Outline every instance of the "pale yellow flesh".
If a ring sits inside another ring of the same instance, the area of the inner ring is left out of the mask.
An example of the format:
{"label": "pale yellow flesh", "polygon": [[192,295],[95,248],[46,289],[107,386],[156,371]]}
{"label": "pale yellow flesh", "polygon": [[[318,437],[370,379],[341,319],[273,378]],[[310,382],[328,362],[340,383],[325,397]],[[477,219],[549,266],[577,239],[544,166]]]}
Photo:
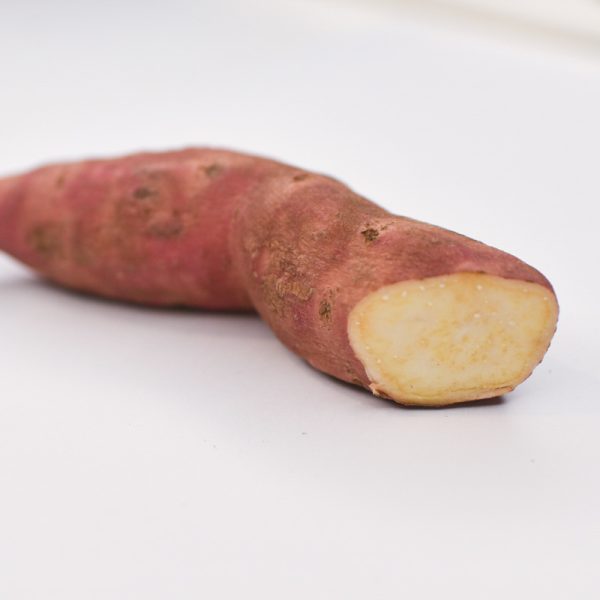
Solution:
{"label": "pale yellow flesh", "polygon": [[405,404],[442,405],[493,397],[506,393],[527,378],[544,356],[556,328],[558,308],[554,295],[546,288],[537,284],[476,273],[458,273],[453,275],[401,282],[381,288],[362,299],[350,313],[348,327],[350,343],[370,379],[372,392]]}

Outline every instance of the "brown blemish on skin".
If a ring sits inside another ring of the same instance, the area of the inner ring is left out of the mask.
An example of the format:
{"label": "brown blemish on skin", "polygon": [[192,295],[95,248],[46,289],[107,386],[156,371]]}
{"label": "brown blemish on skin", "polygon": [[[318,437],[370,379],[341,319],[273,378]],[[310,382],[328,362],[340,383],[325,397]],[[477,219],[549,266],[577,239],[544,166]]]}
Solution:
{"label": "brown blemish on skin", "polygon": [[157,190],[143,186],[135,189],[131,196],[127,196],[120,199],[115,208],[115,219],[117,224],[125,230],[131,227],[133,221],[140,221],[147,222],[150,217],[156,213],[158,205],[161,203],[161,198]]}
{"label": "brown blemish on skin", "polygon": [[27,238],[29,243],[36,253],[48,259],[61,257],[63,254],[62,225],[54,223],[48,223],[46,224],[38,225],[29,232]]}
{"label": "brown blemish on skin", "polygon": [[204,171],[207,176],[211,179],[213,179],[217,177],[224,169],[225,168],[217,163],[214,163],[210,165],[203,168]]}
{"label": "brown blemish on skin", "polygon": [[133,194],[136,199],[144,199],[149,197],[153,195],[155,192],[149,188],[142,186],[135,189]]}
{"label": "brown blemish on skin", "polygon": [[320,303],[319,309],[319,313],[320,317],[326,321],[329,321],[331,318],[332,309],[331,305],[328,301],[324,300]]}
{"label": "brown blemish on skin", "polygon": [[143,167],[138,170],[136,170],[135,174],[145,179],[148,178],[154,180],[158,180],[162,179],[165,175],[165,170],[158,168],[151,168]]}
{"label": "brown blemish on skin", "polygon": [[364,238],[366,243],[371,243],[375,241],[378,237],[380,232],[376,229],[370,227],[361,231],[361,236],[362,234]]}
{"label": "brown blemish on skin", "polygon": [[292,277],[296,276],[298,270],[296,264],[290,259],[286,256],[283,256],[279,262],[279,267],[282,272]]}
{"label": "brown blemish on skin", "polygon": [[297,174],[293,177],[293,181],[297,182],[302,181],[306,179],[311,175],[307,173],[300,173],[298,174]]}
{"label": "brown blemish on skin", "polygon": [[314,291],[311,287],[304,285],[298,281],[290,281],[292,282],[285,281],[282,277],[275,282],[275,289],[279,297],[283,299],[288,294],[292,295],[303,301],[309,300]]}
{"label": "brown blemish on skin", "polygon": [[57,178],[55,182],[55,187],[58,189],[62,189],[64,186],[66,180],[67,179],[63,171]]}
{"label": "brown blemish on skin", "polygon": [[179,218],[171,218],[169,220],[153,224],[146,229],[146,234],[152,237],[167,239],[179,236],[183,230],[183,225]]}

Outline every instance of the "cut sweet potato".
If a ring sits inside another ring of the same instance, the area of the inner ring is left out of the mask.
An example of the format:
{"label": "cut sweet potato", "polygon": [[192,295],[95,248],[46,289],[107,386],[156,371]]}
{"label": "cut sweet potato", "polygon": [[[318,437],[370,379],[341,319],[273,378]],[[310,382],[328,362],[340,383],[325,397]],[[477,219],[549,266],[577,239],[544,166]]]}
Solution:
{"label": "cut sweet potato", "polygon": [[490,397],[510,390],[528,376],[545,353],[556,326],[558,308],[552,286],[542,274],[515,257],[448,230],[391,214],[334,179],[262,158],[222,150],[191,149],[174,152],[138,154],[112,160],[95,160],[48,166],[0,181],[0,248],[63,286],[106,297],[162,306],[186,306],[213,309],[257,310],[283,343],[319,370],[405,404],[441,405]]}

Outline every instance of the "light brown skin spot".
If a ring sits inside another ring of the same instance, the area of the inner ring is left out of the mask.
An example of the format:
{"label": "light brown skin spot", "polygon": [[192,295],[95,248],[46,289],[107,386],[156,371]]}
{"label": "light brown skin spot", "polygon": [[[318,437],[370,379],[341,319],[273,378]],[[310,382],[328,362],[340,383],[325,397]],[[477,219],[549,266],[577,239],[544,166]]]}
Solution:
{"label": "light brown skin spot", "polygon": [[363,236],[366,243],[371,243],[375,241],[378,237],[380,232],[376,229],[370,227],[361,231],[361,235]]}
{"label": "light brown skin spot", "polygon": [[332,309],[331,305],[328,301],[324,300],[320,303],[319,310],[319,314],[322,320],[329,321],[331,318]]}
{"label": "light brown skin spot", "polygon": [[307,173],[299,173],[293,177],[293,181],[298,182],[302,181],[306,179],[311,175]]}
{"label": "light brown skin spot", "polygon": [[282,277],[275,282],[275,289],[279,297],[283,299],[288,293],[303,301],[309,300],[314,291],[311,287],[305,285],[298,281],[285,281]]}
{"label": "light brown skin spot", "polygon": [[55,185],[57,189],[62,189],[64,186],[66,179],[64,172],[58,176],[55,182]]}
{"label": "light brown skin spot", "polygon": [[182,232],[184,228],[180,219],[174,217],[166,221],[153,224],[146,230],[146,234],[151,237],[167,239],[173,238],[179,236]]}
{"label": "light brown skin spot", "polygon": [[155,192],[151,189],[147,187],[142,186],[135,189],[133,195],[136,199],[142,200],[147,198],[155,194]]}
{"label": "light brown skin spot", "polygon": [[63,254],[63,246],[62,231],[63,227],[59,224],[55,223],[48,223],[35,226],[28,234],[28,242],[36,253],[47,259],[60,258]]}
{"label": "light brown skin spot", "polygon": [[210,165],[203,168],[204,172],[210,179],[214,179],[220,175],[225,168],[217,163],[214,163]]}

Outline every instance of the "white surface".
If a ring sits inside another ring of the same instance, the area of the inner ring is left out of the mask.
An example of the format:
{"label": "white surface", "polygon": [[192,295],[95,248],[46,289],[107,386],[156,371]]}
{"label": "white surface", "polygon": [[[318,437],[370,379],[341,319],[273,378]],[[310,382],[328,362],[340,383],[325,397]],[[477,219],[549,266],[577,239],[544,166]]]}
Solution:
{"label": "white surface", "polygon": [[592,34],[600,35],[600,2],[596,0],[384,0],[393,5],[402,4],[428,5],[442,7],[460,11],[470,11],[481,16],[489,16],[552,29],[559,32],[564,31],[586,35]]}
{"label": "white surface", "polygon": [[537,266],[555,283],[562,309],[559,331],[547,357],[532,378],[502,402],[442,410],[405,410],[318,374],[281,347],[257,317],[149,310],[76,296],[42,284],[5,256],[0,261],[0,598],[14,600],[258,598],[262,599],[597,598],[600,591],[600,458],[598,218],[600,63],[527,45],[510,47],[473,31],[453,31],[385,11],[322,5],[176,1],[165,8],[154,2],[22,2],[3,7],[1,21],[0,164],[4,173],[49,160],[191,144],[215,144],[251,150],[332,174],[395,211],[447,226],[509,250]]}

